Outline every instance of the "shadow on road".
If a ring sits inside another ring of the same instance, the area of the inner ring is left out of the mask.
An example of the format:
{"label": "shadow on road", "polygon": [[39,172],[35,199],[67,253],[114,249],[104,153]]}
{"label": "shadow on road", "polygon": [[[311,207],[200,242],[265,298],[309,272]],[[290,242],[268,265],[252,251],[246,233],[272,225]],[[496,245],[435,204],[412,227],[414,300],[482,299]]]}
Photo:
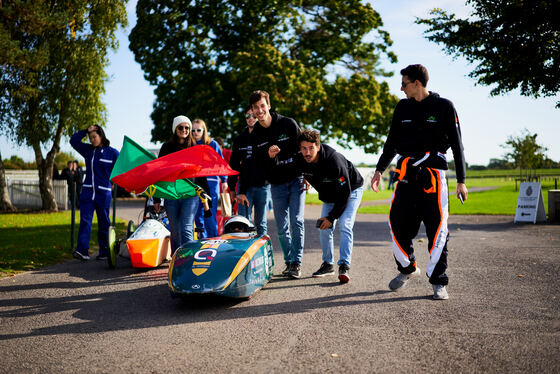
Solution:
{"label": "shadow on road", "polygon": [[[45,336],[65,334],[85,334],[112,331],[141,329],[153,327],[195,323],[200,322],[229,320],[276,315],[304,313],[311,310],[351,305],[385,303],[399,301],[427,299],[423,296],[403,297],[386,297],[386,291],[360,292],[319,297],[260,305],[253,305],[249,302],[242,304],[240,300],[217,297],[192,297],[184,299],[173,299],[169,296],[167,285],[164,281],[167,276],[167,268],[148,273],[137,272],[131,275],[128,269],[129,276],[118,276],[102,279],[103,274],[99,273],[95,280],[31,285],[20,288],[16,286],[2,287],[0,292],[17,292],[23,289],[72,289],[72,296],[22,298],[15,297],[0,301],[0,306],[4,309],[0,314],[0,318],[23,318],[31,316],[73,311],[73,316],[84,321],[79,323],[59,324],[55,326],[35,329],[29,332],[17,334],[0,334],[0,340],[6,340],[34,336]],[[289,288],[298,287],[336,287],[338,282],[323,284],[290,284]],[[270,289],[266,288],[259,292],[273,292],[279,288],[274,284],[282,283],[281,279],[275,278]],[[122,284],[126,289],[102,292],[114,284]],[[159,282],[146,286],[141,285],[147,282]],[[82,266],[73,266],[77,269]]]}

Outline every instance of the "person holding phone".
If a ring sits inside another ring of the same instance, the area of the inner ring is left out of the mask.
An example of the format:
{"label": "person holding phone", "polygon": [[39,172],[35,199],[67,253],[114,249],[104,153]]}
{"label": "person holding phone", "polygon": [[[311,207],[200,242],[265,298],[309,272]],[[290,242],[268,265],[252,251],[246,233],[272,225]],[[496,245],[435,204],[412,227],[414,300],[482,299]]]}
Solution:
{"label": "person holding phone", "polygon": [[269,94],[261,89],[250,93],[249,102],[253,113],[257,118],[252,135],[253,146],[252,151],[254,156],[263,161],[260,172],[265,175],[270,186],[274,215],[277,228],[279,242],[283,252],[286,268],[282,271],[283,275],[296,279],[301,277],[301,263],[303,255],[305,234],[304,219],[305,196],[308,186],[299,172],[295,171],[294,164],[298,149],[297,137],[300,132],[300,127],[294,119],[282,115],[272,110]]}
{"label": "person holding phone", "polygon": [[317,221],[316,226],[320,231],[320,241],[322,249],[322,263],[319,269],[313,273],[313,277],[323,277],[334,274],[334,231],[337,221],[340,229],[340,255],[338,263],[338,278],[341,283],[348,283],[350,279],[350,268],[353,244],[353,228],[356,216],[363,194],[363,178],[354,165],[342,155],[329,146],[321,143],[319,132],[312,130],[304,130],[298,137],[300,152],[296,159],[296,170],[301,171],[304,177],[317,191],[320,199],[323,203],[321,217]]}
{"label": "person holding phone", "polygon": [[229,163],[230,167],[234,170],[239,171],[239,175],[229,176],[228,183],[233,201],[237,202],[239,215],[244,216],[255,222],[258,235],[267,235],[268,231],[267,218],[267,205],[270,199],[270,185],[266,179],[266,175],[261,171],[265,168],[264,164],[266,160],[262,157],[255,157],[253,150],[253,132],[257,119],[252,110],[251,106],[246,106],[244,114],[246,125],[245,129],[234,139],[231,156]]}
{"label": "person holding phone", "polygon": [[394,157],[398,154],[396,173],[397,182],[393,196],[389,216],[389,223],[393,240],[393,253],[399,273],[389,282],[389,287],[393,292],[402,289],[410,279],[420,274],[416,261],[412,242],[422,221],[426,229],[430,259],[425,272],[434,290],[433,299],[444,300],[449,298],[446,287],[448,283],[447,269],[448,215],[448,191],[446,179],[447,162],[446,151],[451,147],[455,163],[457,183],[456,197],[466,201],[468,192],[465,183],[465,165],[459,120],[452,102],[441,97],[436,93],[427,90],[428,72],[424,66],[417,64],[408,66],[400,71],[402,78],[401,89],[407,97],[399,101],[394,112],[391,126],[371,184],[373,191],[378,192],[382,174]]}

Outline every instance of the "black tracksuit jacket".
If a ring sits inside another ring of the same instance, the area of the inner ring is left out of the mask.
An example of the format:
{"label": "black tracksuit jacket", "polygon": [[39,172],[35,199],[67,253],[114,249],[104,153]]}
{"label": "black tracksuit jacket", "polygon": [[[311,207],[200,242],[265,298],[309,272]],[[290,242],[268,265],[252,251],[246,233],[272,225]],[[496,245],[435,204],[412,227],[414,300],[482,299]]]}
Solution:
{"label": "black tracksuit jacket", "polygon": [[440,97],[437,93],[431,92],[429,96],[420,102],[412,98],[400,100],[395,109],[390,130],[376,169],[382,173],[388,166],[396,154],[406,157],[411,157],[418,159],[422,158],[427,152],[431,153],[428,159],[424,161],[421,166],[444,170],[448,169],[447,162],[443,156],[451,146],[455,163],[457,183],[465,183],[465,163],[458,116],[451,101]]}
{"label": "black tracksuit jacket", "polygon": [[302,172],[306,180],[317,190],[320,200],[326,203],[334,203],[334,206],[327,216],[328,220],[333,222],[340,217],[346,208],[347,203],[352,191],[363,185],[363,178],[354,165],[343,156],[328,145],[322,144],[318,154],[319,159],[317,163],[307,163],[301,154],[297,154],[296,165],[297,170]]}

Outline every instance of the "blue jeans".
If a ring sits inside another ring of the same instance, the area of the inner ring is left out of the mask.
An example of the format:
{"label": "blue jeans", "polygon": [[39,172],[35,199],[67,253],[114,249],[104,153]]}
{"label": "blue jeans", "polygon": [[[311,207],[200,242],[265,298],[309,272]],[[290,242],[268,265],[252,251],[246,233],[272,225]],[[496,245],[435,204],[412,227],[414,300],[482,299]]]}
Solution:
{"label": "blue jeans", "polygon": [[[346,208],[342,214],[333,224],[331,228],[323,230],[319,230],[320,241],[323,253],[322,260],[330,264],[334,264],[334,258],[333,254],[334,250],[334,232],[337,222],[339,223],[340,239],[340,258],[337,265],[345,264],[350,266],[351,262],[353,243],[353,228],[357,211],[361,202],[364,188],[360,187],[353,191],[350,196]],[[323,203],[321,217],[326,217],[333,208],[334,203]]]}
{"label": "blue jeans", "polygon": [[176,200],[165,200],[165,205],[169,221],[171,234],[171,248],[173,254],[176,250],[176,249],[188,242],[193,240],[193,224],[196,212],[200,203],[200,199],[197,196],[189,198]]}
{"label": "blue jeans", "polygon": [[251,214],[254,206],[254,223],[256,226],[257,232],[259,236],[267,234],[267,215],[268,203],[270,199],[270,185],[266,185],[259,187],[249,187],[245,195],[249,202],[248,213],[246,206],[238,204],[238,214],[246,217],[251,221]]}
{"label": "blue jeans", "polygon": [[271,184],[271,191],[274,215],[276,223],[280,245],[283,251],[285,263],[296,263],[300,264],[302,259],[304,242],[304,217],[305,195],[306,191],[301,188],[303,178],[301,177],[282,184]]}

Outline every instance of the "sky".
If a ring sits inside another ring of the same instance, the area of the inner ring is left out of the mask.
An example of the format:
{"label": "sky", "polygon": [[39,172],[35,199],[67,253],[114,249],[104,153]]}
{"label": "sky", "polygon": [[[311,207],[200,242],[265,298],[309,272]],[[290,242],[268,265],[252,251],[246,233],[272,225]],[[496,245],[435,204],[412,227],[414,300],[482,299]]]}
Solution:
{"label": "sky", "polygon": [[[401,78],[399,70],[410,64],[420,63],[427,67],[431,78],[427,88],[454,102],[460,121],[466,160],[469,165],[487,165],[491,158],[502,158],[507,150],[500,146],[504,144],[509,136],[521,136],[524,129],[537,134],[537,143],[547,148],[546,155],[553,160],[560,162],[560,109],[555,109],[555,103],[560,100],[560,96],[536,99],[525,97],[515,91],[503,96],[490,97],[490,87],[476,85],[475,80],[467,76],[475,68],[462,58],[455,59],[445,54],[440,46],[425,39],[422,34],[426,27],[414,24],[415,17],[427,17],[430,9],[439,8],[452,12],[463,18],[468,16],[470,12],[463,0],[397,0],[379,0],[371,2],[374,9],[380,13],[384,23],[383,29],[389,32],[393,43],[391,50],[398,55],[397,64],[384,63],[384,68],[395,73],[392,78],[382,78],[389,83],[392,92],[400,98],[406,97],[400,89]],[[136,0],[130,0],[127,6],[129,23],[126,29],[119,29],[117,35],[120,45],[118,51],[110,53],[109,80],[106,84],[104,99],[107,109],[107,119],[106,133],[113,146],[119,149],[122,145],[123,135],[127,135],[146,148],[159,148],[160,144],[150,143],[152,124],[150,116],[155,98],[152,87],[144,80],[142,71],[128,47],[128,35],[136,22]],[[4,159],[16,154],[28,162],[35,158],[31,148],[18,146],[2,138],[0,142],[1,154]],[[365,154],[358,146],[351,150],[344,149],[337,145],[329,143],[354,163],[376,164],[379,154]],[[62,140],[61,151],[73,152],[67,138]],[[448,159],[453,157],[448,150]],[[188,108],[185,113],[188,117]]]}

